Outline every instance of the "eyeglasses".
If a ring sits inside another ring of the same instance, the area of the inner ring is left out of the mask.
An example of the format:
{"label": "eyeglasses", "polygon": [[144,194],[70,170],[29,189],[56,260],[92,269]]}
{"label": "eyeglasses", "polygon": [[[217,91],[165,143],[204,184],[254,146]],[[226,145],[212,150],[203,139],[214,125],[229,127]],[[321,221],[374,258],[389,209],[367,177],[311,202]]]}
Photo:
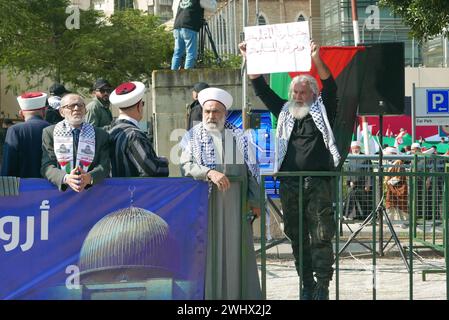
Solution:
{"label": "eyeglasses", "polygon": [[83,103],[74,103],[72,104],[63,106],[62,108],[66,108],[72,111],[77,107],[80,109],[84,109],[85,108],[85,104]]}

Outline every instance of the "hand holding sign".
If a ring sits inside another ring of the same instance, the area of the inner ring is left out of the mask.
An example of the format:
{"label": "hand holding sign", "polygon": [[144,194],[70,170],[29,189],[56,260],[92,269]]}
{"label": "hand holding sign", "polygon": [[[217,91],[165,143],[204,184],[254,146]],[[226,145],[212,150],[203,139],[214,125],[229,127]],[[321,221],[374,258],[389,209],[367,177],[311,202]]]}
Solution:
{"label": "hand holding sign", "polygon": [[[311,67],[311,52],[309,30],[308,22],[297,22],[291,23],[260,26],[245,27],[245,38],[246,46],[247,68],[248,74],[256,74],[280,72],[309,71]],[[312,53],[312,58],[319,53],[319,46]]]}

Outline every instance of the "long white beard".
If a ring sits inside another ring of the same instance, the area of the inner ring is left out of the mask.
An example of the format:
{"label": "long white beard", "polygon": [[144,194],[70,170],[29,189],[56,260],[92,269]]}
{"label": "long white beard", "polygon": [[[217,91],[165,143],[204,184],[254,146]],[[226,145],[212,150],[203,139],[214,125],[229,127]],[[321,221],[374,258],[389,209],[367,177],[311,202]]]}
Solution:
{"label": "long white beard", "polygon": [[288,106],[289,111],[294,118],[298,120],[299,119],[301,119],[305,117],[309,114],[310,110],[310,105],[309,105],[306,103],[300,103],[292,101],[292,102],[289,103],[289,108]]}
{"label": "long white beard", "polygon": [[205,128],[207,131],[216,132],[222,132],[224,128],[225,119],[221,119],[223,120],[219,120],[217,123],[209,122],[203,122],[203,124]]}

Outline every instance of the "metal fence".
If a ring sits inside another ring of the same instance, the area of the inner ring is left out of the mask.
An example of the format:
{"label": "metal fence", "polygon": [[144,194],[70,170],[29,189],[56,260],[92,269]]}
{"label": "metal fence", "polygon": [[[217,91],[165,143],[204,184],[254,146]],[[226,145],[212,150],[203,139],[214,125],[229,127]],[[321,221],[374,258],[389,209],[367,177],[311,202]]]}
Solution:
{"label": "metal fence", "polygon": [[[226,55],[232,54],[236,55],[239,53],[238,44],[240,41],[240,32],[244,31],[240,29],[240,25],[237,21],[237,0],[229,0],[216,10],[216,12],[206,20],[209,26],[211,33],[212,39],[214,42],[218,53],[221,58],[226,57]],[[205,47],[212,51],[212,47],[210,41],[205,41]]]}
{"label": "metal fence", "polygon": [[[448,230],[448,204],[449,174],[444,172],[448,165],[448,156],[384,156],[381,167],[377,156],[350,156],[341,172],[280,172],[274,177],[297,177],[300,191],[299,204],[299,239],[302,239],[302,225],[304,210],[301,202],[305,177],[328,176],[333,177],[332,181],[335,197],[335,219],[337,228],[334,242],[335,264],[335,297],[338,301],[340,294],[340,259],[351,241],[357,241],[371,251],[372,299],[377,299],[376,269],[378,258],[384,256],[384,251],[389,244],[396,245],[408,273],[408,299],[414,299],[414,278],[417,273],[414,269],[414,260],[421,258],[415,250],[423,248],[429,248],[444,255],[445,268],[427,268],[422,271],[423,281],[428,273],[446,273],[446,298],[449,299],[449,273],[447,267],[449,261]],[[267,271],[266,266],[267,258],[266,249],[267,245],[265,237],[261,236],[261,271],[262,290],[265,298],[267,293],[266,280]],[[371,227],[371,239],[364,242],[356,240],[360,230]],[[266,186],[261,184],[261,207],[264,208],[267,197]],[[351,233],[342,244],[342,227],[350,229]],[[261,216],[261,235],[266,234],[265,215]],[[261,180],[272,179],[273,175],[264,173]],[[399,237],[397,232],[399,224],[403,231]],[[302,261],[302,243],[300,243],[300,261]],[[385,224],[389,238],[383,233]],[[299,285],[299,297],[303,290]],[[356,293],[358,288],[351,288]]]}

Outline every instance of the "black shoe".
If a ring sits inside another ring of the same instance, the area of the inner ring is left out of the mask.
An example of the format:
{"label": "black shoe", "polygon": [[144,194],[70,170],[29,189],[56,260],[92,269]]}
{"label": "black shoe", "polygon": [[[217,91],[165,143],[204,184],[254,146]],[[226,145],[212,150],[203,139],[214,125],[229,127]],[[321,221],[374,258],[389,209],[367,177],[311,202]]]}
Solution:
{"label": "black shoe", "polygon": [[302,294],[301,295],[300,300],[314,300],[314,294],[317,283],[314,280],[313,284],[304,286],[302,290]]}

